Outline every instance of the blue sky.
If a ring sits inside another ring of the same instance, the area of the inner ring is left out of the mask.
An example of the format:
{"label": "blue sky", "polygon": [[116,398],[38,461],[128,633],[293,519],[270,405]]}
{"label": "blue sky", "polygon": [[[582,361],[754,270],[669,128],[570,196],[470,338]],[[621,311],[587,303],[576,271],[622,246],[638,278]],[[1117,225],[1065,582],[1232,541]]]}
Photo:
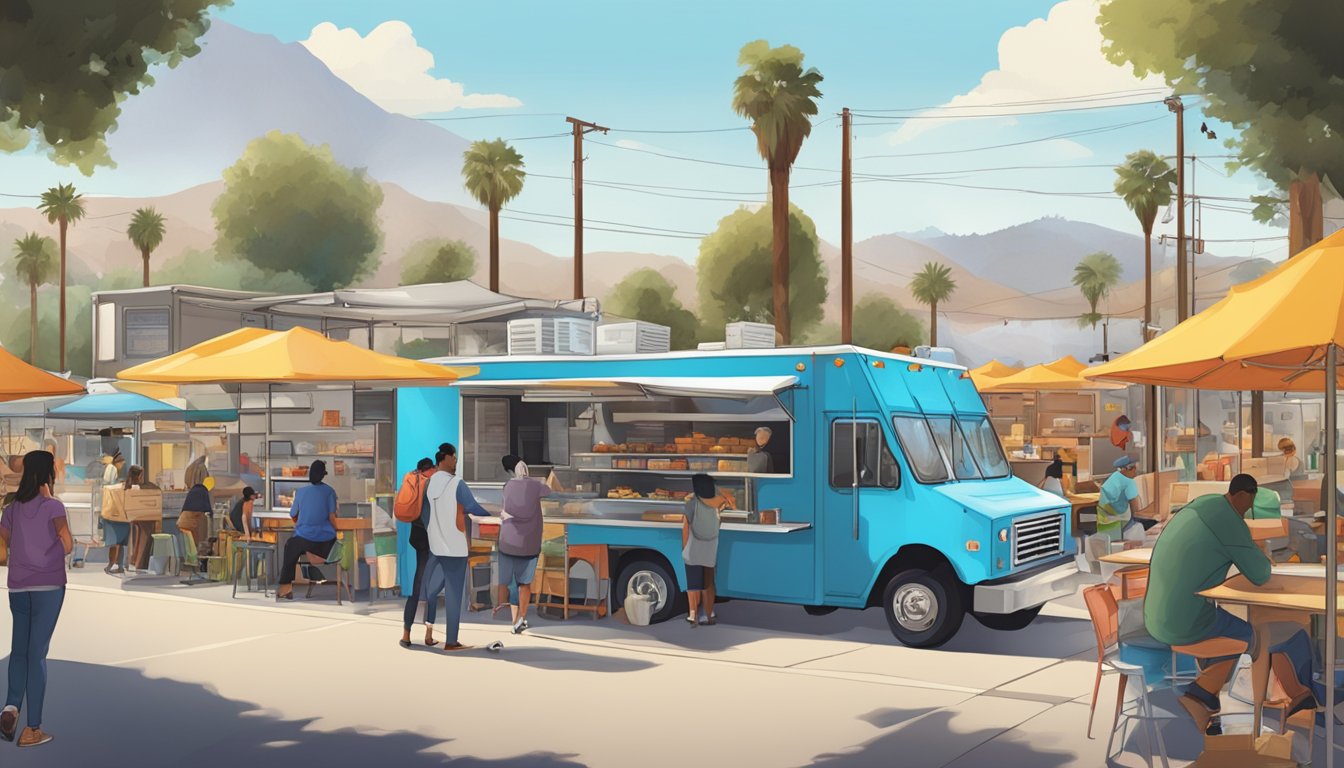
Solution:
{"label": "blue sky", "polygon": [[[845,106],[876,116],[911,115],[911,120],[855,118],[855,238],[934,227],[953,233],[984,232],[1054,214],[1127,230],[1137,229],[1133,217],[1110,192],[1113,165],[1135,148],[1174,152],[1174,123],[1152,87],[1102,62],[1095,49],[1094,0],[964,0],[808,3],[794,2],[480,2],[312,0],[238,0],[218,18],[290,42],[307,40],[323,22],[364,37],[387,21],[403,21],[418,46],[434,56],[430,75],[460,83],[466,92],[521,104],[511,109],[461,108],[420,115],[458,118],[440,124],[466,138],[514,138],[533,176],[512,209],[557,218],[571,212],[570,148],[565,113],[612,127],[609,136],[592,135],[587,148],[585,214],[613,229],[642,228],[638,234],[589,229],[588,250],[653,251],[694,259],[701,234],[743,202],[763,202],[766,180],[750,134],[745,124],[729,107],[740,45],[757,38],[798,46],[825,77],[820,115],[794,171],[792,199],[815,219],[822,238],[839,241],[839,110]],[[1223,147],[1200,136],[1198,104],[1190,104],[1186,135],[1188,151],[1207,154],[1209,165],[1194,164],[1199,193],[1244,199],[1265,186],[1253,173],[1223,177]],[[1278,237],[1283,232],[1252,223],[1244,211],[1209,209],[1204,216],[1206,239]],[[509,219],[504,234],[562,255],[572,250],[568,228]],[[920,108],[959,105],[938,114],[996,115],[1043,108],[1000,106],[1005,103],[1096,96],[1076,111],[940,121]],[[1284,242],[1209,243],[1219,254],[1282,257]],[[372,89],[387,89],[375,65],[347,64]],[[1214,125],[1222,139],[1234,134],[1230,126]],[[670,159],[649,153],[677,155],[709,162]],[[647,187],[602,187],[600,181]],[[700,133],[645,133],[640,131],[716,131]]]}

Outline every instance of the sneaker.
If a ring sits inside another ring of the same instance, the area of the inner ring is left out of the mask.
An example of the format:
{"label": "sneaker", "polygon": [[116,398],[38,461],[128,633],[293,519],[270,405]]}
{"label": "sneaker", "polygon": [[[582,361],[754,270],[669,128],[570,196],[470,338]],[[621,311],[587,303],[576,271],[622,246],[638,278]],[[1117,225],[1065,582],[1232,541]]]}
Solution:
{"label": "sneaker", "polygon": [[19,712],[17,708],[11,705],[4,708],[0,713],[0,738],[6,741],[12,742],[15,737],[17,729],[17,721]]}
{"label": "sneaker", "polygon": [[44,732],[39,728],[29,727],[24,729],[18,740],[18,747],[23,748],[34,747],[42,745],[52,741],[53,736]]}
{"label": "sneaker", "polygon": [[513,626],[512,633],[518,635],[529,629],[529,625],[526,619],[523,619]]}

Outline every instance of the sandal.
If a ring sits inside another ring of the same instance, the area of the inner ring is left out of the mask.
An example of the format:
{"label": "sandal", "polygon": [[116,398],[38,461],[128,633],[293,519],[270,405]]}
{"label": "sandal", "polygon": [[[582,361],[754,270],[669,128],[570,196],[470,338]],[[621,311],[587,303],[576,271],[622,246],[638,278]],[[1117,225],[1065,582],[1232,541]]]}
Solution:
{"label": "sandal", "polygon": [[430,647],[436,647],[440,642],[431,638],[427,638],[424,642],[425,646]]}
{"label": "sandal", "polygon": [[446,643],[442,652],[449,653],[471,649],[474,646],[467,645],[460,643],[453,643],[452,645]]}
{"label": "sandal", "polygon": [[17,723],[19,710],[13,706],[4,708],[0,713],[0,739],[10,742],[14,741],[18,727]]}

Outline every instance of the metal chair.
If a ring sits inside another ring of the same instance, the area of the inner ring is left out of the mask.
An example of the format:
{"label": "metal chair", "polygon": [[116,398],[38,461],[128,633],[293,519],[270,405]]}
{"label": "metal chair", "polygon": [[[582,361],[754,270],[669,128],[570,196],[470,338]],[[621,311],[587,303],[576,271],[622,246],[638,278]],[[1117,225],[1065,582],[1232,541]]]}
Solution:
{"label": "metal chair", "polygon": [[[90,552],[97,549],[108,549],[101,537],[101,517],[100,494],[90,494],[88,507],[78,503],[72,503],[66,508],[67,519],[73,542],[71,551],[66,558],[67,570],[75,567],[75,562],[85,562]],[[83,553],[80,557],[75,554],[82,547]]]}
{"label": "metal chair", "polygon": [[263,597],[269,596],[270,580],[278,568],[277,562],[278,554],[276,545],[263,542],[252,542],[236,541],[233,548],[231,564],[233,569],[232,582],[232,597],[236,598],[238,581],[242,571],[246,580],[247,591],[252,592],[253,569],[259,563],[263,565],[262,572],[264,576],[258,575],[257,580],[263,591]]}
{"label": "metal chair", "polygon": [[187,585],[192,585],[210,582],[209,576],[202,576],[200,572],[200,566],[212,560],[221,559],[216,555],[200,555],[193,534],[188,530],[180,530],[181,538],[178,543],[182,551],[178,575],[185,571],[189,574],[188,578],[180,583]]}
{"label": "metal chair", "polygon": [[[325,560],[310,553],[307,554],[308,564],[315,566],[336,566],[336,597],[338,606],[342,604],[342,588],[344,588],[351,602],[354,602],[353,594],[347,579],[343,563],[344,545],[342,540],[338,539],[334,542],[331,550]],[[310,598],[314,587],[318,585],[319,581],[308,579],[305,599]]]}
{"label": "metal chair", "polygon": [[[1154,741],[1163,767],[1170,768],[1158,720],[1149,698],[1149,690],[1142,667],[1120,660],[1119,619],[1119,608],[1111,588],[1106,585],[1095,585],[1084,590],[1083,594],[1096,635],[1098,658],[1088,726],[1088,739],[1092,738],[1092,728],[1102,677],[1106,674],[1117,674],[1119,678],[1116,708],[1106,751],[1107,761],[1111,759],[1114,738],[1122,713],[1128,721],[1137,720],[1144,724],[1143,737],[1147,752],[1145,758],[1149,768],[1153,766],[1152,756]],[[1125,712],[1125,694],[1128,681],[1135,678],[1138,688],[1137,707],[1134,713]]]}

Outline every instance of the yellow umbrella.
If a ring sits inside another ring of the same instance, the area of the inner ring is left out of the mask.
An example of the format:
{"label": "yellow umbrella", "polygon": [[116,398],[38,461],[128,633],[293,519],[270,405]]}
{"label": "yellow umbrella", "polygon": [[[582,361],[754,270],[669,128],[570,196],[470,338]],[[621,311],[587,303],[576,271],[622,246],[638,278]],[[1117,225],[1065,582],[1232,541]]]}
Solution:
{"label": "yellow umbrella", "polygon": [[1066,356],[1055,361],[1030,367],[1017,373],[994,381],[982,392],[1002,393],[1044,391],[1069,391],[1112,389],[1120,388],[1116,385],[1091,381],[1080,376],[1087,366],[1070,356]]}
{"label": "yellow umbrella", "polygon": [[[1339,232],[1297,255],[1256,280],[1233,288],[1223,300],[1140,348],[1089,371],[1089,376],[1157,385],[1230,390],[1325,391],[1325,483],[1337,477],[1339,350],[1344,340],[1344,232]],[[1336,572],[1338,562],[1336,525],[1326,524],[1326,574]],[[1327,577],[1324,607],[1337,604],[1338,579]],[[1336,519],[1337,493],[1326,493],[1326,520]],[[1336,632],[1326,634],[1325,659],[1336,658]],[[1326,674],[1325,703],[1334,702],[1335,674]],[[1334,745],[1334,718],[1326,716],[1326,745]],[[1334,749],[1327,746],[1326,766],[1333,765]]]}
{"label": "yellow umbrella", "polygon": [[1004,364],[996,360],[993,360],[968,372],[976,389],[982,391],[995,384],[998,380],[1020,372],[1022,368]]}
{"label": "yellow umbrella", "polygon": [[0,347],[0,401],[10,401],[36,397],[73,395],[82,394],[86,391],[82,386],[26,363]]}
{"label": "yellow umbrella", "polygon": [[244,328],[207,341],[170,356],[120,371],[119,379],[176,384],[269,384],[299,382],[370,382],[447,383],[477,373],[477,368],[440,366],[370,351],[342,341],[335,341],[309,329],[299,327],[283,332],[254,328]]}

